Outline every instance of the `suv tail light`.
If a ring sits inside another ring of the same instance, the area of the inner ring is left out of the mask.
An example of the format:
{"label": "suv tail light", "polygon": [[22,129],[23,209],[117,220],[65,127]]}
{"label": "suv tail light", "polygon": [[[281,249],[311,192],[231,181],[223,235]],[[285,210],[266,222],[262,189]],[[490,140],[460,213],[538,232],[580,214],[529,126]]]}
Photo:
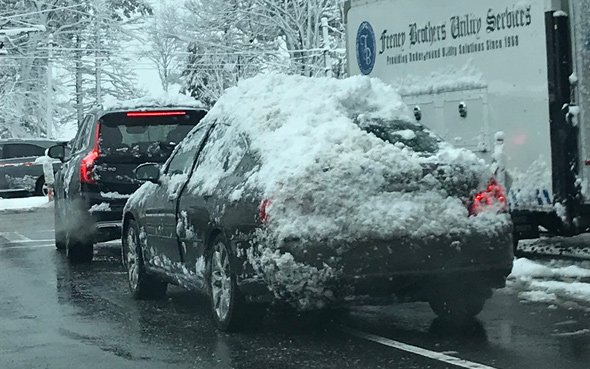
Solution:
{"label": "suv tail light", "polygon": [[485,190],[475,194],[469,206],[469,215],[476,215],[487,209],[496,208],[499,212],[503,212],[507,211],[507,204],[505,190],[501,185],[497,183],[495,179],[491,179],[488,184]]}
{"label": "suv tail light", "polygon": [[88,184],[96,184],[96,179],[94,176],[94,167],[96,159],[98,158],[100,154],[99,145],[100,123],[97,123],[95,134],[94,148],[81,160],[80,167],[80,182]]}
{"label": "suv tail light", "polygon": [[150,111],[146,112],[130,112],[126,113],[127,117],[151,117],[172,116],[182,116],[187,115],[186,112],[182,111]]}
{"label": "suv tail light", "polygon": [[261,203],[259,207],[259,217],[260,221],[264,224],[268,224],[269,221],[268,208],[271,205],[272,201],[268,199],[264,199]]}

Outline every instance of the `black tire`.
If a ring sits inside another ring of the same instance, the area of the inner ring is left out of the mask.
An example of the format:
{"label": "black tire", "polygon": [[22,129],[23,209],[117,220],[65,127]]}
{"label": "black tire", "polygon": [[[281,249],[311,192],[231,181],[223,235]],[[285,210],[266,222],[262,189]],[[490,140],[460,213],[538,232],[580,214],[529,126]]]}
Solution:
{"label": "black tire", "polygon": [[93,242],[88,240],[79,240],[73,241],[68,237],[66,235],[66,256],[70,264],[87,264],[92,262],[94,251]]}
{"label": "black tire", "polygon": [[142,249],[139,236],[139,228],[136,221],[130,220],[123,233],[122,248],[122,258],[127,274],[128,284],[133,298],[139,300],[153,300],[163,298],[166,294],[168,284],[157,277],[147,273],[144,262]]}
{"label": "black tire", "polygon": [[259,321],[263,315],[263,310],[262,306],[247,303],[245,297],[241,292],[237,284],[237,278],[231,262],[232,255],[229,246],[223,237],[217,236],[212,243],[207,255],[206,271],[206,280],[211,309],[212,317],[219,329],[225,332],[236,332],[244,329],[250,321],[249,317],[253,317],[258,316]]}
{"label": "black tire", "polygon": [[36,183],[34,195],[37,196],[48,196],[46,195],[48,194],[44,193],[44,188],[46,188],[45,184],[45,180],[44,176],[41,176],[37,181]]}
{"label": "black tire", "polygon": [[452,322],[461,323],[470,321],[482,311],[487,299],[491,294],[491,290],[487,289],[481,289],[474,288],[473,290],[458,288],[454,290],[449,289],[442,293],[438,294],[430,299],[430,306],[434,313],[444,321],[448,321]]}
{"label": "black tire", "polygon": [[91,263],[93,258],[94,252],[94,247],[93,240],[88,238],[84,236],[73,237],[69,229],[65,234],[65,244],[66,256],[70,264],[84,264]]}
{"label": "black tire", "polygon": [[54,203],[54,225],[55,239],[55,243],[57,250],[66,250],[66,233],[64,227],[65,227],[62,221],[61,216],[61,210],[59,207],[60,203],[56,197]]}

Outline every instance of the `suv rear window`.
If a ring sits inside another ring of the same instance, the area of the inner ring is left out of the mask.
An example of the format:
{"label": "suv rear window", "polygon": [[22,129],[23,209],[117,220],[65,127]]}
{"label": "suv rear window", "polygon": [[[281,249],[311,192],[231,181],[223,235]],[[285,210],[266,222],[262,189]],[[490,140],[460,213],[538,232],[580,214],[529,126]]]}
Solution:
{"label": "suv rear window", "polygon": [[112,113],[105,116],[101,119],[100,138],[100,149],[101,155],[118,156],[132,156],[137,158],[165,160],[171,153],[175,146],[183,140],[192,129],[207,113],[203,111],[184,111],[185,114],[176,116],[150,116],[130,117],[125,113]]}

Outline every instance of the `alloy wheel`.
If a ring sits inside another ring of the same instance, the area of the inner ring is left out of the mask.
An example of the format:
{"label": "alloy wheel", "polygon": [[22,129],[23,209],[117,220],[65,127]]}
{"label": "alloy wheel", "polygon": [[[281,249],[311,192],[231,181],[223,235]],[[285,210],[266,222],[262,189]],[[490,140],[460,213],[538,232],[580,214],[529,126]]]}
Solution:
{"label": "alloy wheel", "polygon": [[211,261],[211,276],[210,280],[213,306],[215,313],[220,321],[225,320],[230,310],[232,287],[229,257],[225,247],[222,243],[217,243],[214,248]]}
{"label": "alloy wheel", "polygon": [[130,286],[132,290],[136,290],[138,286],[139,280],[139,267],[137,249],[139,246],[138,241],[137,243],[138,238],[134,227],[129,227],[127,232],[127,236],[126,240],[127,244],[127,250],[126,261],[128,274],[128,278]]}

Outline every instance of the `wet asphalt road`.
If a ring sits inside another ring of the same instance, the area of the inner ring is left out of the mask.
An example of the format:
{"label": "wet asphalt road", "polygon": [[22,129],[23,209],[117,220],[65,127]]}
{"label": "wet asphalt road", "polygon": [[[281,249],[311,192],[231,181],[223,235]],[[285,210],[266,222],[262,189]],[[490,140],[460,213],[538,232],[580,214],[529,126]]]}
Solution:
{"label": "wet asphalt road", "polygon": [[[24,213],[0,213],[0,369],[35,368],[249,368],[455,368],[461,367],[486,368],[590,369],[590,305],[564,300],[557,304],[523,303],[517,297],[517,291],[506,289],[497,292],[477,319],[462,329],[446,326],[436,319],[427,304],[417,303],[377,307],[370,306],[355,308],[350,315],[327,325],[285,313],[275,313],[249,332],[242,334],[224,334],[217,331],[209,318],[208,308],[204,297],[175,288],[170,289],[166,301],[133,301],[128,293],[125,274],[121,270],[118,243],[103,244],[96,249],[95,263],[71,268],[53,245],[53,221],[51,208]],[[454,357],[464,359],[456,365],[443,360]],[[436,353],[446,353],[442,360]]]}

